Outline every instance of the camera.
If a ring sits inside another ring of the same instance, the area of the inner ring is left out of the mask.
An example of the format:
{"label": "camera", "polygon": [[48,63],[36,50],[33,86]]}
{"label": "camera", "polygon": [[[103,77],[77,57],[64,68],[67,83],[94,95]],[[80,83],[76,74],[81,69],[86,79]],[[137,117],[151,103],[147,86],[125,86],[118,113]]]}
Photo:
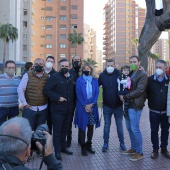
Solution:
{"label": "camera", "polygon": [[42,132],[45,131],[49,132],[48,126],[45,124],[43,124],[37,127],[37,128],[32,135],[31,144],[31,149],[34,150],[38,150],[38,149],[35,143],[37,142],[37,141],[41,143],[44,148],[46,143],[46,138],[44,133]]}

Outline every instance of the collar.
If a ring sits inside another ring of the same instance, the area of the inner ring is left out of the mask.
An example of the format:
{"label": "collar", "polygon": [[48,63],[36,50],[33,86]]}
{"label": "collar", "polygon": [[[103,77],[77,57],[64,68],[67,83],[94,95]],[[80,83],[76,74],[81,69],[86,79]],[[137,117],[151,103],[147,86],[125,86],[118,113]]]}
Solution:
{"label": "collar", "polygon": [[33,70],[33,74],[37,77],[41,79],[45,73],[43,70],[42,75],[37,74],[37,72]]}
{"label": "collar", "polygon": [[159,78],[157,74],[155,72],[154,76],[154,80],[159,79],[162,79],[163,81],[164,77],[167,81],[168,78],[166,74],[164,72],[164,74],[162,78]]}
{"label": "collar", "polygon": [[12,78],[11,78],[5,73],[6,74],[4,74],[6,78],[11,79],[13,79],[14,77],[14,74]]}

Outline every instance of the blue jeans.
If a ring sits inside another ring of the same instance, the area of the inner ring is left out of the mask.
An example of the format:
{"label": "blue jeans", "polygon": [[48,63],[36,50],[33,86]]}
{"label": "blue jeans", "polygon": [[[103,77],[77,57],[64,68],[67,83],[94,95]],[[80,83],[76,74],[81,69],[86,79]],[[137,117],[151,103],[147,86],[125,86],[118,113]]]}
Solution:
{"label": "blue jeans", "polygon": [[144,153],[142,151],[142,136],[139,125],[140,123],[140,119],[142,110],[135,110],[131,108],[129,109],[128,110],[129,117],[127,117],[125,118],[126,122],[126,126],[129,133],[130,138],[131,142],[131,149],[135,150],[135,151],[140,154]]}
{"label": "blue jeans", "polygon": [[110,131],[111,119],[113,113],[114,115],[115,121],[117,129],[117,132],[120,144],[124,144],[124,140],[123,125],[123,110],[122,106],[114,108],[113,110],[112,108],[105,106],[103,106],[104,123],[104,136],[103,134],[104,143],[108,144],[109,142],[109,135]]}
{"label": "blue jeans", "polygon": [[4,123],[7,119],[10,119],[14,117],[19,115],[19,110],[18,106],[14,106],[16,107],[10,107],[8,108],[4,107],[0,107],[0,124],[1,126],[3,122]]}
{"label": "blue jeans", "polygon": [[165,114],[163,114],[155,113],[151,111],[150,112],[150,119],[151,135],[151,141],[153,145],[153,149],[159,149],[159,134],[158,136],[159,128],[160,125],[161,129],[161,143],[160,147],[162,148],[166,148],[168,144],[169,130],[169,126],[168,117],[165,112]]}

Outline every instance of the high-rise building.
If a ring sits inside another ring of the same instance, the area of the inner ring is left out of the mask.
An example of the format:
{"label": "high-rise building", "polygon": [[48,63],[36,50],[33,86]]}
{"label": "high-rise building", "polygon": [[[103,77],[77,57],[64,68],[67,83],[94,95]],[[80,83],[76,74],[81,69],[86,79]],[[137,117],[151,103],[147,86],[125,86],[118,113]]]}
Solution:
{"label": "high-rise building", "polygon": [[91,28],[90,25],[84,24],[84,52],[83,59],[86,60],[89,58],[90,59],[96,61],[96,52],[97,48],[96,43],[96,31],[93,31],[95,30]]}
{"label": "high-rise building", "polygon": [[[38,57],[45,59],[48,55],[52,55],[56,58],[56,63],[62,58],[66,58],[70,59],[73,54],[74,56],[74,46],[72,46],[68,40],[68,34],[73,32],[73,29],[76,29],[78,33],[83,33],[83,26],[84,4],[83,0],[79,1],[75,0],[33,0],[30,6],[31,16],[31,21],[29,21],[29,25],[31,25],[31,36],[30,45],[31,57],[31,61]],[[81,46],[77,46],[77,54],[83,57],[83,45],[79,45]]]}
{"label": "high-rise building", "polygon": [[[11,42],[13,41],[9,41],[9,42],[6,47],[6,60],[11,59],[11,60],[20,61],[22,60],[22,58],[20,54],[21,50],[21,36],[20,38],[22,23],[20,22],[21,20],[21,13],[20,15],[21,7],[21,0],[0,0],[0,23],[1,25],[9,23],[10,24],[11,24],[18,29],[18,32],[19,36],[17,40],[18,41]],[[4,48],[4,44],[2,39],[0,39],[0,61],[4,60],[3,59]]]}
{"label": "high-rise building", "polygon": [[132,44],[132,40],[135,38],[139,38],[140,33],[142,28],[144,24],[145,13],[145,9],[139,8],[137,4],[132,0],[109,0],[105,6],[104,9],[105,13],[104,14],[104,20],[105,18],[104,24],[105,28],[104,29],[104,43],[103,41],[105,59],[114,58],[118,67],[122,66],[124,64],[129,62],[129,58],[131,55],[136,53],[135,48]]}

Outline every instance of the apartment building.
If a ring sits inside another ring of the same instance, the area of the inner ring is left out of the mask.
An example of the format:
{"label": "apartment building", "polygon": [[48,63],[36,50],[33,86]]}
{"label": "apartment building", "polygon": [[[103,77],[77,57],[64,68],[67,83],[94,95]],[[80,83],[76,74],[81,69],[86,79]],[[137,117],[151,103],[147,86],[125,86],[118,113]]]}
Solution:
{"label": "apartment building", "polygon": [[135,47],[133,47],[132,42],[133,39],[139,37],[140,33],[144,23],[145,14],[145,10],[141,8],[139,8],[135,1],[131,0],[109,0],[105,6],[104,9],[104,35],[103,39],[104,39],[103,45],[104,45],[103,49],[104,51],[105,59],[113,58],[116,60],[116,64],[118,68],[120,67],[124,64],[129,62],[129,58],[131,55],[136,53]]}

